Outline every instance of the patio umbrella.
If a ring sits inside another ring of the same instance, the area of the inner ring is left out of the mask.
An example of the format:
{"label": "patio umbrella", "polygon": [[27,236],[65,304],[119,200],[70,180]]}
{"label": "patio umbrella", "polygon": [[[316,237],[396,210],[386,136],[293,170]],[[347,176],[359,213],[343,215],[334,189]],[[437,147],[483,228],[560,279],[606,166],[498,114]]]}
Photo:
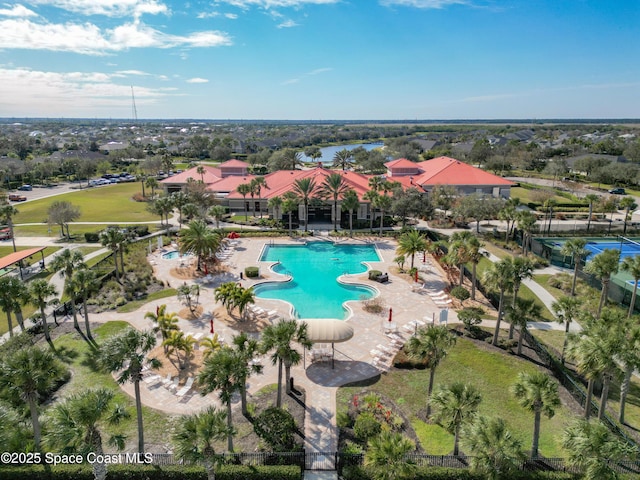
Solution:
{"label": "patio umbrella", "polygon": [[389,314],[388,321],[391,322],[392,322],[392,308],[389,309]]}
{"label": "patio umbrella", "polygon": [[213,334],[214,334],[214,322],[212,317],[210,320],[210,333]]}
{"label": "patio umbrella", "polygon": [[418,271],[416,270],[414,275],[414,279],[417,284],[418,281]]}
{"label": "patio umbrella", "polygon": [[333,358],[335,352],[335,348],[334,344],[347,341],[353,337],[354,332],[353,328],[344,321],[340,320],[320,319],[310,319],[303,322],[307,324],[307,338],[313,343],[331,343],[332,347],[332,368],[334,367]]}

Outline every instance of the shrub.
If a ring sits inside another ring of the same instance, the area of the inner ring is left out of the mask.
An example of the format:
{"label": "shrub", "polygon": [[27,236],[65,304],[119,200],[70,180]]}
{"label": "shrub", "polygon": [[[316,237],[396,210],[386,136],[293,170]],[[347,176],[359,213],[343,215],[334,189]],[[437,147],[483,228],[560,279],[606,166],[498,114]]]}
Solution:
{"label": "shrub", "polygon": [[290,413],[280,408],[274,407],[270,407],[257,416],[254,423],[254,429],[257,435],[262,439],[275,451],[291,451],[295,448],[294,436],[296,429],[295,421]]}
{"label": "shrub", "polygon": [[99,242],[99,233],[95,232],[84,232],[85,240],[88,243],[95,243]]}
{"label": "shrub", "polygon": [[255,278],[259,277],[259,268],[254,266],[250,266],[245,268],[245,276],[248,278]]}
{"label": "shrub", "polygon": [[381,431],[381,425],[372,412],[365,411],[359,414],[354,424],[354,434],[361,442],[367,442],[371,438],[378,435]]}
{"label": "shrub", "polygon": [[336,422],[338,427],[341,428],[351,428],[353,425],[353,420],[349,414],[345,412],[339,412],[337,413]]}
{"label": "shrub", "polygon": [[385,308],[385,306],[382,297],[375,297],[369,299],[363,300],[363,308],[366,312],[371,313],[375,313],[380,314]]}
{"label": "shrub", "polygon": [[370,270],[368,273],[368,278],[371,280],[377,280],[382,274],[382,272],[378,270]]}
{"label": "shrub", "polygon": [[470,298],[470,294],[467,289],[462,286],[457,286],[453,288],[452,288],[450,292],[450,295],[458,300],[463,303],[466,300]]}

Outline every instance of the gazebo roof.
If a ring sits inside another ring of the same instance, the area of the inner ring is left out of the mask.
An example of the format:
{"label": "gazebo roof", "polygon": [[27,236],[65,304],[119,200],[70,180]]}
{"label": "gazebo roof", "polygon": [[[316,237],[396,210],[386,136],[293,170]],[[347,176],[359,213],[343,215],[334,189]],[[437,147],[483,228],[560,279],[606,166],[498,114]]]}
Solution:
{"label": "gazebo roof", "polygon": [[36,247],[12,253],[0,259],[0,269],[6,268],[13,264],[18,262],[35,254],[45,249],[47,247]]}
{"label": "gazebo roof", "polygon": [[311,319],[303,321],[307,324],[307,336],[312,343],[338,343],[350,340],[354,334],[353,328],[344,321],[328,319]]}

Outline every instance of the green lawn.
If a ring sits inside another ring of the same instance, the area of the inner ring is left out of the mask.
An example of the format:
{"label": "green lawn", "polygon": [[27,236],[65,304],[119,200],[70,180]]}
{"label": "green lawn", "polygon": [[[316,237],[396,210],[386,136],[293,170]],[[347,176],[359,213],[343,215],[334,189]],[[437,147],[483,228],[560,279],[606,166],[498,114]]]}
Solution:
{"label": "green lawn", "polygon": [[[522,204],[526,204],[531,202],[538,203],[538,201],[534,200],[535,197],[531,194],[537,190],[542,190],[542,188],[538,189],[528,189],[521,187],[511,187],[511,198],[519,198]],[[559,203],[566,203],[570,202],[570,200],[557,195],[553,195],[552,199]],[[549,190],[548,188],[543,190]]]}
{"label": "green lawn", "polygon": [[57,196],[36,200],[17,206],[19,213],[14,219],[14,224],[47,222],[47,210],[54,201],[67,201],[79,207],[81,211],[81,216],[77,221],[84,222],[88,221],[121,223],[130,222],[142,222],[159,220],[158,216],[147,211],[145,202],[137,202],[131,199],[135,193],[141,193],[141,187],[139,182],[112,185],[98,188],[92,188]]}
{"label": "green lawn", "polygon": [[[95,370],[92,366],[88,344],[75,332],[60,336],[54,343],[62,359],[72,369],[73,374],[69,382],[58,393],[63,397],[86,390],[88,386],[95,388],[103,387],[116,392],[115,401],[127,406],[132,417],[117,428],[127,436],[127,449],[131,448],[135,449],[137,444],[137,431],[135,413],[134,399],[122,391],[111,374]],[[177,416],[171,416],[150,408],[143,408],[145,443],[150,444],[164,444],[168,442],[167,432],[171,431]],[[109,322],[98,327],[92,332],[97,342],[101,343],[106,338],[117,333],[129,325],[125,322]],[[110,427],[104,426],[104,431],[108,432],[113,431]]]}
{"label": "green lawn", "polygon": [[[512,355],[476,346],[471,340],[459,338],[456,345],[438,368],[436,372],[436,384],[448,384],[458,381],[470,382],[479,389],[483,398],[479,413],[504,418],[507,422],[512,433],[523,442],[523,447],[526,451],[531,445],[533,425],[533,414],[523,409],[509,392],[510,386],[514,383],[519,372],[533,372],[538,368],[532,363]],[[407,416],[414,427],[425,450],[430,454],[449,454],[453,449],[453,436],[437,426],[426,424],[415,415],[418,411],[425,408],[429,374],[429,370],[419,370],[393,370],[379,378],[369,389],[380,393],[394,400]],[[542,455],[549,457],[564,457],[558,437],[566,424],[573,416],[566,407],[560,407],[552,419],[543,418],[541,426],[540,451]],[[345,411],[352,396],[361,392],[363,387],[340,387],[337,399],[338,411]]]}

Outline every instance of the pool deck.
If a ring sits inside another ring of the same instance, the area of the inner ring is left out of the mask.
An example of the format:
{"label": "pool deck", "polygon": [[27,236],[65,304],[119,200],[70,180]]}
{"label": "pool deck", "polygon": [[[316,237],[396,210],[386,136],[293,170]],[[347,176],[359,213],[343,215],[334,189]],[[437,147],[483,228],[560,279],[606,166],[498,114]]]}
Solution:
{"label": "pool deck", "polygon": [[[391,240],[374,241],[382,261],[370,263],[372,268],[389,273],[389,282],[382,284],[368,280],[367,274],[347,276],[346,281],[368,285],[379,291],[385,307],[379,315],[365,312],[361,301],[348,302],[353,314],[345,321],[354,328],[354,335],[351,340],[335,345],[335,368],[327,361],[311,363],[310,354],[306,353],[304,363],[291,369],[295,384],[305,389],[308,415],[305,427],[306,451],[331,452],[337,450],[336,405],[336,390],[340,385],[381,375],[389,367],[394,351],[398,348],[387,335],[389,308],[393,309],[393,324],[398,336],[405,340],[409,338],[411,328],[403,329],[409,322],[417,320],[427,321],[434,318],[438,321],[440,309],[428,295],[414,291],[409,281],[390,272],[394,264],[396,244]],[[269,239],[246,239],[242,238],[226,261],[228,272],[205,279],[190,280],[186,283],[198,283],[201,287],[200,301],[205,313],[198,319],[190,321],[180,318],[179,327],[187,333],[209,335],[209,319],[212,312],[220,306],[213,300],[213,289],[224,282],[235,281],[247,287],[264,280],[240,280],[240,273],[248,266],[259,266],[262,274],[272,280],[280,276],[266,269],[269,262],[258,262],[263,246]],[[204,397],[192,392],[178,397],[160,384],[153,385],[141,384],[143,404],[172,414],[190,414],[212,404],[220,404],[215,392]],[[169,312],[176,312],[184,308],[175,296],[146,303],[142,308],[130,313],[105,312],[91,315],[91,322],[104,322],[112,320],[123,320],[140,329],[152,328],[151,321],[143,317],[146,312],[155,310],[156,306],[166,304]],[[177,287],[185,281],[172,276],[170,271],[186,259],[165,260],[159,251],[149,256],[157,277],[172,287]],[[277,368],[265,361],[263,374],[248,379],[249,396],[262,388],[277,381]],[[290,306],[283,301],[257,298],[256,305],[266,310],[274,310],[278,313],[266,321],[275,321],[279,318],[290,318]],[[426,284],[435,289],[445,288],[444,275],[434,261],[430,272],[420,274]],[[239,332],[223,322],[217,321],[214,330],[228,341]],[[375,365],[372,350],[382,351],[382,362]],[[301,240],[278,239],[277,244],[300,244]],[[449,310],[448,323],[458,322],[454,310]],[[133,386],[126,383],[122,389],[133,395]],[[416,264],[421,265],[422,258],[416,255]],[[357,239],[353,243],[363,243]]]}

